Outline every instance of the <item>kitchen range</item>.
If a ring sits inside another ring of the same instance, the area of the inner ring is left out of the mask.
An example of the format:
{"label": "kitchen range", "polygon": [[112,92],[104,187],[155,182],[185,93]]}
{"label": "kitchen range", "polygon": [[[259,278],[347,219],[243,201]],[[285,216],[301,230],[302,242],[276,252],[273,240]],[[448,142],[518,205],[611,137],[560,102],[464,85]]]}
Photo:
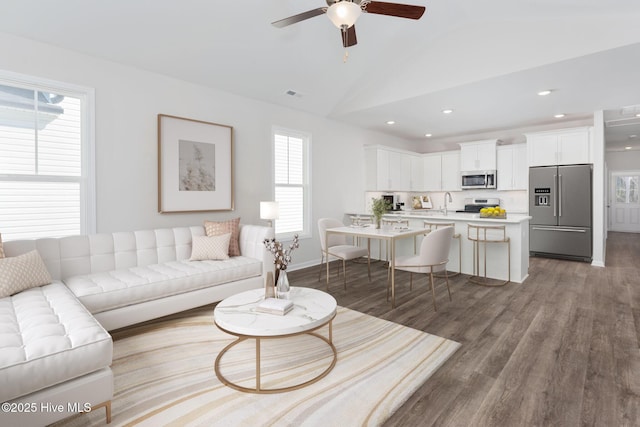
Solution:
{"label": "kitchen range", "polygon": [[500,205],[500,198],[474,198],[472,199],[465,199],[465,204],[464,209],[455,211],[458,213],[479,213],[482,208],[486,208],[495,207]]}
{"label": "kitchen range", "polygon": [[530,173],[529,212],[532,218],[530,222],[530,254],[535,255],[573,259],[591,262],[592,258],[592,165],[567,165],[560,166],[530,167]]}

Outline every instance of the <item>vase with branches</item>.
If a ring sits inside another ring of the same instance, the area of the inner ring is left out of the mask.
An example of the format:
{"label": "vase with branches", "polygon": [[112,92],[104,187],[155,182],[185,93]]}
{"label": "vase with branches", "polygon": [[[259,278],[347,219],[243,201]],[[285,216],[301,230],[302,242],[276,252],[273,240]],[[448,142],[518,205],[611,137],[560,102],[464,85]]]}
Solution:
{"label": "vase with branches", "polygon": [[289,284],[286,272],[288,265],[291,261],[291,252],[295,249],[299,247],[299,239],[297,233],[290,245],[285,249],[282,243],[277,241],[275,238],[263,240],[266,248],[274,257],[275,272],[276,294],[277,298],[288,299],[289,295]]}
{"label": "vase with branches", "polygon": [[382,197],[378,198],[372,198],[371,207],[371,211],[375,219],[375,227],[379,229],[380,227],[382,216],[391,208],[391,204],[387,200]]}

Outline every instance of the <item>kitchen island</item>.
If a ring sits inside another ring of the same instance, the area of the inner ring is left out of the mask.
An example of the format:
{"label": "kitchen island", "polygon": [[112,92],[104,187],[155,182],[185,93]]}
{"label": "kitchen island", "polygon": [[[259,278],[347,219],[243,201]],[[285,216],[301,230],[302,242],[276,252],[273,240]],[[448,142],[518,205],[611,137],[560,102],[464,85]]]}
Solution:
{"label": "kitchen island", "polygon": [[[452,243],[449,256],[448,270],[469,275],[473,274],[473,243],[468,239],[467,224],[471,223],[476,224],[506,225],[506,236],[510,238],[510,254],[511,264],[510,275],[511,281],[521,283],[527,278],[529,263],[529,221],[531,217],[525,214],[508,214],[506,219],[480,218],[479,214],[435,211],[431,210],[405,210],[386,214],[383,218],[389,220],[409,220],[409,228],[424,228],[424,220],[441,223],[454,223],[455,233],[460,235],[460,239],[455,239]],[[507,280],[509,273],[508,268],[507,244],[495,244],[487,244],[487,277],[500,280]],[[409,255],[414,251],[413,242],[405,241],[398,245],[398,254]],[[353,218],[358,216],[362,218],[371,217],[371,214],[353,213],[347,213],[345,223],[350,224]],[[384,247],[381,247],[378,257],[385,259]],[[460,257],[458,244],[462,245]],[[417,249],[419,250],[420,240],[418,238]],[[483,264],[481,260],[481,274]]]}

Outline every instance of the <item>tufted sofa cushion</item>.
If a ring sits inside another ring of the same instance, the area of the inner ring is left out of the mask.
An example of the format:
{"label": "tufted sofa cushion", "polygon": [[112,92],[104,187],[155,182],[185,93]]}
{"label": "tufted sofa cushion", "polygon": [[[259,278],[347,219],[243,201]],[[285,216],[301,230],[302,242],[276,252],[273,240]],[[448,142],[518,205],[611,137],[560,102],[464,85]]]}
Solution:
{"label": "tufted sofa cushion", "polygon": [[76,298],[67,287],[57,281],[48,285],[27,290],[12,296],[0,299],[0,385],[0,403],[107,367],[111,364],[113,347],[111,337]]}
{"label": "tufted sofa cushion", "polygon": [[117,270],[87,275],[74,276],[65,279],[65,283],[88,309],[93,314],[143,302],[157,299],[247,278],[258,277],[262,274],[262,264],[261,260],[241,256],[230,258],[224,261],[195,261],[183,260]]}

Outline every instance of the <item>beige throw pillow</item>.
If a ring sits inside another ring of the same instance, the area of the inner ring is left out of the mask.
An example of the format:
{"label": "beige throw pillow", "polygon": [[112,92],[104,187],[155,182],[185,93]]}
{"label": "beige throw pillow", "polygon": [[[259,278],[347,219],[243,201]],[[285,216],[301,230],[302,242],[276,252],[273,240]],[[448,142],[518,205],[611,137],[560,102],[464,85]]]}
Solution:
{"label": "beige throw pillow", "polygon": [[0,259],[5,258],[5,255],[2,243],[1,233],[0,235]]}
{"label": "beige throw pillow", "polygon": [[228,233],[223,235],[208,237],[210,236],[194,236],[192,242],[192,252],[190,260],[194,261],[199,260],[224,260],[228,259],[229,244],[232,233]]}
{"label": "beige throw pillow", "polygon": [[210,237],[230,233],[232,234],[230,239],[228,256],[240,256],[239,241],[239,227],[240,217],[235,219],[226,221],[205,221],[204,223],[206,235]]}
{"label": "beige throw pillow", "polygon": [[0,259],[0,299],[30,288],[41,286],[51,283],[52,279],[46,267],[37,250],[35,250],[19,256]]}

